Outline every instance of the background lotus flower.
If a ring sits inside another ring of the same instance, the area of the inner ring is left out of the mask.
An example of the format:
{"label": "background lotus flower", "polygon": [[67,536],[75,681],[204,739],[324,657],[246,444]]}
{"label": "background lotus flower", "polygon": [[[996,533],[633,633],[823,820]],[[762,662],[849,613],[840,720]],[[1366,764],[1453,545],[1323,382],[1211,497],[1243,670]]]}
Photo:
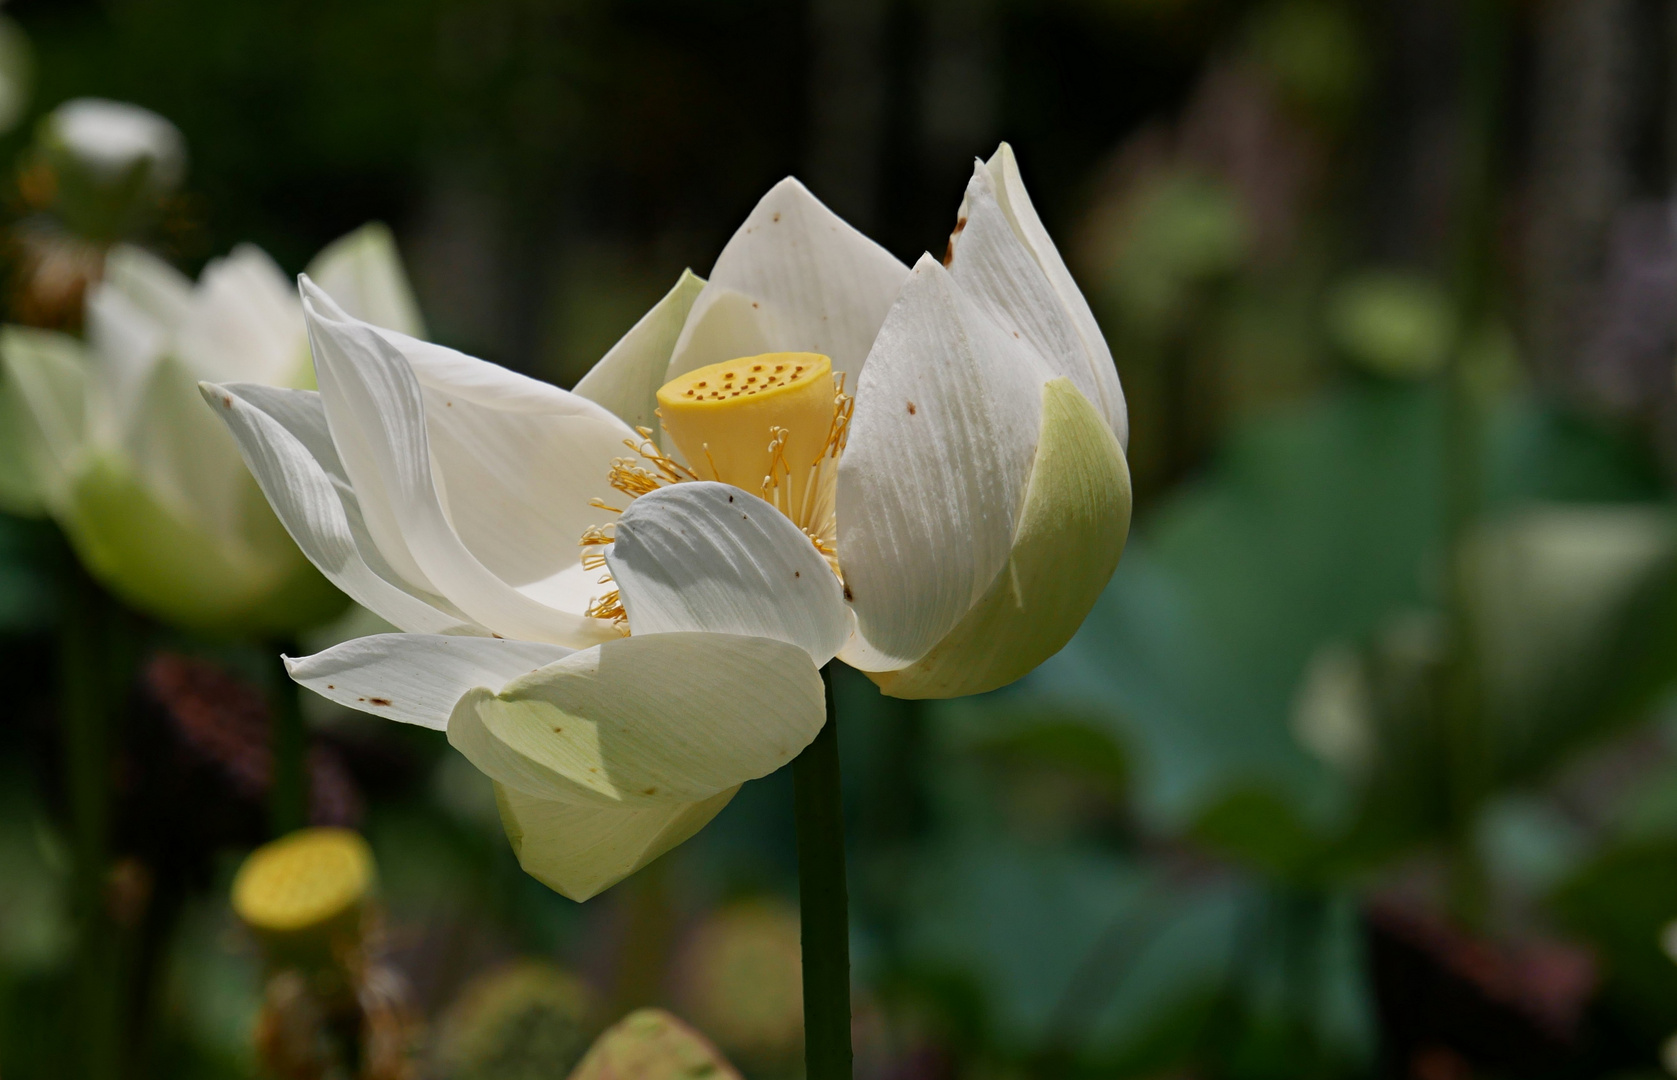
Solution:
{"label": "background lotus flower", "polygon": [[[301,309],[278,268],[261,250],[245,245],[208,266],[196,286],[160,260],[134,247],[112,250],[103,280],[88,297],[88,339],[19,327],[0,330],[0,411],[4,411],[0,494],[13,512],[47,513],[59,522],[92,574],[133,605],[171,623],[191,628],[259,634],[286,632],[313,624],[340,606],[343,600],[303,559],[263,501],[220,424],[205,413],[194,386],[202,378],[232,378],[297,387],[311,380]],[[329,246],[312,267],[324,283],[370,319],[419,332],[418,316],[386,229],[372,225]]]}
{"label": "background lotus flower", "polygon": [[496,783],[504,821],[525,868],[564,894],[583,900],[700,829],[741,784],[786,764],[816,735],[826,717],[818,670],[837,655],[902,696],[955,696],[1011,682],[1065,643],[1110,575],[1122,547],[1130,514],[1123,398],[1109,352],[1033,210],[1007,147],[975,170],[945,265],[927,256],[911,271],[831,213],[793,179],[771,189],[723,251],[709,284],[686,275],[571,393],[350,317],[305,276],[303,288],[320,391],[205,385],[282,520],[328,578],[406,633],[360,639],[290,664],[295,680],[350,707],[436,728]]}
{"label": "background lotus flower", "polygon": [[138,105],[96,98],[78,98],[61,105],[41,121],[24,186],[41,208],[51,210],[76,234],[89,240],[109,242],[130,234],[158,214],[164,199],[174,192],[186,173],[186,146],[182,134],[169,120]]}

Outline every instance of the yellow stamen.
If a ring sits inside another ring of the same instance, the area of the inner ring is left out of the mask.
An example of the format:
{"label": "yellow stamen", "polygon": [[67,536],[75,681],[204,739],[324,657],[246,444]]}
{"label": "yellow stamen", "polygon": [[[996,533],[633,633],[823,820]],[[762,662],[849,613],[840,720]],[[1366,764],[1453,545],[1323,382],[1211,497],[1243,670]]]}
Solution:
{"label": "yellow stamen", "polygon": [[[834,378],[828,357],[811,353],[776,353],[736,359],[696,370],[669,382],[657,392],[657,414],[666,433],[697,471],[661,453],[647,428],[636,429],[641,439],[624,441],[635,456],[613,459],[607,480],[631,501],[669,484],[701,479],[724,482],[762,496],[797,525],[837,572],[835,494],[838,462],[846,442],[853,401],[844,391],[844,375]],[[591,527],[581,538],[583,569],[603,572],[597,584],[613,586],[602,548],[614,542],[613,525]],[[610,588],[590,602],[585,615],[610,621],[627,634],[627,620],[618,589]],[[624,512],[596,498],[591,504],[606,512]]]}

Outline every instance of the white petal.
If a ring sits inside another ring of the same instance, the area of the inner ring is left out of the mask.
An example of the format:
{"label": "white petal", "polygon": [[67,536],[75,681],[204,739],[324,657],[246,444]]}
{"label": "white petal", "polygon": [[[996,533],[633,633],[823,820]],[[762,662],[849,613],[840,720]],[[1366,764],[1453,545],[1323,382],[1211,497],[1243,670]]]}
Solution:
{"label": "white petal", "polygon": [[656,390],[664,383],[673,349],[694,302],[705,284],[704,280],[685,270],[675,286],[575,385],[575,393],[609,409],[632,428],[648,427],[657,435]]}
{"label": "white petal", "polygon": [[292,385],[306,370],[305,338],[300,308],[286,278],[269,256],[253,245],[244,244],[222,259],[213,260],[204,270],[177,338],[178,354],[198,379]]}
{"label": "white petal", "polygon": [[[392,332],[377,331],[408,362],[421,389],[430,454],[439,496],[460,543],[497,578],[543,604],[578,616],[603,589],[597,577],[580,568],[580,537],[588,527],[603,523],[610,515],[590,504],[595,500],[614,501],[621,497],[608,485],[612,459],[626,454],[625,440],[637,441],[634,432],[603,407],[580,396],[458,352]],[[311,306],[329,308],[340,321],[351,323],[306,277],[303,285]]]}
{"label": "white petal", "polygon": [[[1128,422],[1124,395],[1112,354],[1089,306],[1035,210],[1024,185],[1011,147],[1005,141],[987,163],[977,166],[960,212],[964,225],[952,242],[951,273],[972,292],[989,295],[992,301],[1012,315],[1048,361],[1055,374],[1067,376],[1104,415],[1123,446],[1127,446]],[[1039,283],[1023,275],[991,215],[1000,212],[1007,227],[1044,276],[1062,318],[1049,317]]]}
{"label": "white petal", "polygon": [[384,224],[375,222],[363,226],[331,243],[318,254],[308,267],[307,274],[348,313],[368,323],[418,337],[425,336],[424,324],[390,230]]}
{"label": "white petal", "polygon": [[284,526],[307,558],[339,589],[395,626],[418,633],[488,633],[459,614],[446,611],[398,584],[400,577],[386,566],[372,567],[366,555],[377,553],[360,520],[359,506],[346,482],[333,480],[341,469],[326,429],[324,410],[316,394],[252,385],[220,386],[201,384],[204,397],[231,429],[244,461]]}
{"label": "white petal", "polygon": [[[246,515],[254,511],[265,514],[250,487],[249,475],[225,426],[202,404],[196,382],[180,360],[168,355],[153,365],[149,379],[141,389],[122,448],[127,463],[142,486],[184,523],[203,531],[231,552],[257,540],[258,530],[246,528]],[[284,538],[272,529],[271,541],[284,546]]]}
{"label": "white petal", "polygon": [[862,670],[888,670],[915,662],[934,646],[987,590],[1009,555],[1037,442],[1042,386],[1049,377],[1039,358],[1011,333],[995,325],[963,292],[936,259],[922,257],[881,331],[859,385],[848,447],[840,463],[837,493],[838,554],[857,621],[857,637],[841,656]]}
{"label": "white petal", "polygon": [[[999,194],[989,169],[980,163],[968,185],[957,234],[952,238],[950,272],[967,293],[997,323],[1032,347],[1055,375],[1067,377],[1102,413],[1123,443],[1127,432],[1127,420],[1110,352],[1096,327],[1092,346],[1064,297],[998,201]],[[1087,305],[1071,285],[1077,305],[1087,312]],[[1049,248],[1057,265],[1059,256]]]}
{"label": "white petal", "polygon": [[737,786],[698,802],[665,804],[637,809],[617,809],[534,798],[500,784],[494,784],[505,831],[523,870],[572,901],[586,901],[696,834],[733,798]]}
{"label": "white petal", "polygon": [[769,191],[724,248],[677,344],[665,380],[708,364],[768,351],[812,351],[830,356],[834,372],[846,372],[853,387],[874,338],[908,272],[900,261],[831,212],[799,182],[788,177]]}
{"label": "white petal", "polygon": [[184,320],[192,302],[193,282],[168,263],[143,249],[125,244],[117,244],[107,254],[102,277],[97,289],[112,291],[121,295],[161,327],[172,330]]}
{"label": "white petal", "polygon": [[498,695],[482,688],[463,696],[449,722],[449,741],[491,779],[531,796],[617,808],[637,808],[706,799],[786,765],[811,741],[826,717],[820,674],[803,651],[778,641],[721,634],[673,633],[622,638],[576,653],[510,684]]}
{"label": "white petal", "polygon": [[616,524],[615,541],[605,555],[635,635],[701,630],[779,640],[803,649],[818,668],[832,658],[843,645],[851,629],[839,582],[807,536],[782,513],[765,501],[729,484],[689,481],[668,486],[632,501]]}
{"label": "white petal", "polygon": [[109,446],[122,442],[137,421],[143,395],[154,374],[159,361],[173,348],[172,328],[160,323],[126,294],[104,283],[91,290],[85,306],[86,332],[95,388],[90,403],[90,428],[97,433],[94,440]]}
{"label": "white petal", "polygon": [[[432,442],[427,429],[427,396],[410,361],[386,335],[363,323],[334,319],[316,308],[321,295],[305,280],[306,309],[320,387],[333,440],[379,550],[409,583],[444,597],[478,623],[506,637],[583,647],[614,634],[609,625],[571,610],[559,610],[517,588],[498,575],[465,544],[449,518],[433,470]],[[519,472],[528,470],[543,478],[575,475],[576,461],[567,460],[551,467],[533,454],[550,452],[558,445],[573,450],[578,440],[562,438],[550,444],[528,443],[532,456],[515,462],[517,470],[503,474],[500,485],[470,508],[474,511],[517,490]],[[496,523],[516,532],[510,543],[546,542],[554,562],[572,559],[565,547],[575,544],[581,532],[547,532],[548,522],[521,520],[522,505],[501,506]],[[600,407],[550,387],[549,391],[576,405],[574,414],[593,413],[607,426],[620,424]],[[499,421],[510,424],[522,400],[513,396]],[[463,515],[467,500],[482,493],[458,492],[456,514]],[[569,488],[552,491],[555,500],[568,502]],[[505,387],[493,386],[487,396],[502,394]]]}
{"label": "white petal", "polygon": [[383,634],[351,640],[305,658],[285,658],[286,669],[294,681],[325,697],[353,709],[443,731],[456,704],[466,692],[479,686],[497,691],[511,681],[569,655],[571,650],[555,645],[490,638],[420,634]]}

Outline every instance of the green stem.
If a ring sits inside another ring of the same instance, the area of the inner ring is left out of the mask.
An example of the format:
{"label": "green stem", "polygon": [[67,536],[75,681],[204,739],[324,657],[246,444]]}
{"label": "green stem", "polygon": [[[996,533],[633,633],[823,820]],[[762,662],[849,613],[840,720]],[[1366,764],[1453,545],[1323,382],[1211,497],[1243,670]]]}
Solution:
{"label": "green stem", "polygon": [[806,1080],[850,1080],[852,1069],[848,906],[838,740],[830,664],[822,673],[825,686],[827,719],[819,733],[793,763],[799,872],[805,1036]]}
{"label": "green stem", "polygon": [[73,850],[74,913],[77,930],[74,985],[69,1026],[80,1061],[80,1075],[91,1080],[106,1080],[117,1075],[121,1037],[120,986],[113,964],[116,940],[105,897],[109,870],[111,673],[107,653],[108,613],[104,595],[79,567],[74,565],[60,629],[59,652],[60,718]]}
{"label": "green stem", "polygon": [[[271,743],[273,770],[269,809],[271,831],[278,837],[305,826],[308,820],[309,792],[307,765],[307,734],[302,716],[299,688],[282,669],[273,699]],[[281,649],[280,652],[295,654],[296,649]]]}
{"label": "green stem", "polygon": [[1496,145],[1500,125],[1505,59],[1502,0],[1476,0],[1463,6],[1464,104],[1465,115],[1456,260],[1456,338],[1446,379],[1446,540],[1449,557],[1447,604],[1451,650],[1444,672],[1442,708],[1449,789],[1447,848],[1450,904],[1456,919],[1473,928],[1485,918],[1489,888],[1475,833],[1479,811],[1493,780],[1490,739],[1482,685],[1474,594],[1474,569],[1468,547],[1482,507],[1486,417],[1480,373],[1475,371],[1473,341],[1490,308],[1494,273]]}

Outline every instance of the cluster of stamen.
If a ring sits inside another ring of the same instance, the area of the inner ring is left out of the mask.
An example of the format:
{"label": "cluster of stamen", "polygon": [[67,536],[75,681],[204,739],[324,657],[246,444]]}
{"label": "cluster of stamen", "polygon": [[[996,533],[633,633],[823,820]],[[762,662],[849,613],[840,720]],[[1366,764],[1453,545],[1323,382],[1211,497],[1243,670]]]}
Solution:
{"label": "cluster of stamen", "polygon": [[[686,378],[686,385],[667,386],[659,392],[661,407],[655,412],[672,436],[689,440],[682,446],[692,467],[665,454],[654,441],[651,428],[636,427],[639,438],[623,440],[633,455],[612,459],[607,482],[626,497],[621,507],[593,498],[591,506],[620,515],[631,501],[668,485],[703,479],[746,486],[741,466],[756,456],[739,441],[748,431],[749,415],[787,418],[799,429],[826,409],[810,401],[787,409],[785,395],[816,392],[811,380],[832,378],[832,409],[824,443],[808,465],[789,459],[811,453],[814,431],[799,432],[773,423],[767,427],[767,470],[757,493],[799,527],[839,576],[836,554],[836,468],[846,445],[854,404],[841,373],[830,376],[826,356],[786,353],[747,358],[696,372]],[[583,614],[612,622],[621,633],[628,634],[627,617],[604,554],[615,539],[615,524],[591,527],[581,536],[583,570],[600,573],[597,583],[608,590],[592,599]],[[717,428],[710,438],[725,437],[713,456],[711,443],[694,437],[692,427],[675,427],[676,420],[690,423],[689,405],[719,419],[710,409],[726,408],[730,427]],[[746,401],[778,390],[772,399],[746,406]],[[665,414],[663,405],[683,414],[673,420]],[[745,412],[733,417],[735,403]]]}
{"label": "cluster of stamen", "polygon": [[[625,439],[622,443],[637,456],[612,458],[608,481],[610,486],[628,496],[629,501],[655,490],[667,484],[699,479],[698,475],[686,466],[664,454],[652,440],[652,430],[646,427],[636,427],[640,441]],[[590,500],[590,505],[614,513],[622,513],[624,509],[611,506],[599,498]],[[607,539],[599,543],[611,543]]]}
{"label": "cluster of stamen", "polygon": [[[580,541],[583,551],[580,562],[585,571],[593,572],[606,570],[607,564],[603,548],[614,542],[615,522],[599,526],[591,526],[583,534]],[[614,587],[597,597],[593,598],[584,612],[585,616],[611,621],[620,629],[626,628],[626,614],[621,603],[620,591]],[[608,570],[597,580],[597,584],[609,585],[614,582]],[[604,506],[599,500],[594,500],[593,505]]]}
{"label": "cluster of stamen", "polygon": [[791,432],[782,427],[771,427],[768,448],[770,471],[763,479],[759,495],[796,524],[827,559],[835,574],[842,576],[836,557],[836,515],[835,492],[837,464],[847,442],[850,421],[854,406],[854,398],[845,393],[845,373],[835,375],[834,410],[826,440],[815,461],[810,464],[808,474],[794,506],[793,465],[786,459],[785,448]]}

